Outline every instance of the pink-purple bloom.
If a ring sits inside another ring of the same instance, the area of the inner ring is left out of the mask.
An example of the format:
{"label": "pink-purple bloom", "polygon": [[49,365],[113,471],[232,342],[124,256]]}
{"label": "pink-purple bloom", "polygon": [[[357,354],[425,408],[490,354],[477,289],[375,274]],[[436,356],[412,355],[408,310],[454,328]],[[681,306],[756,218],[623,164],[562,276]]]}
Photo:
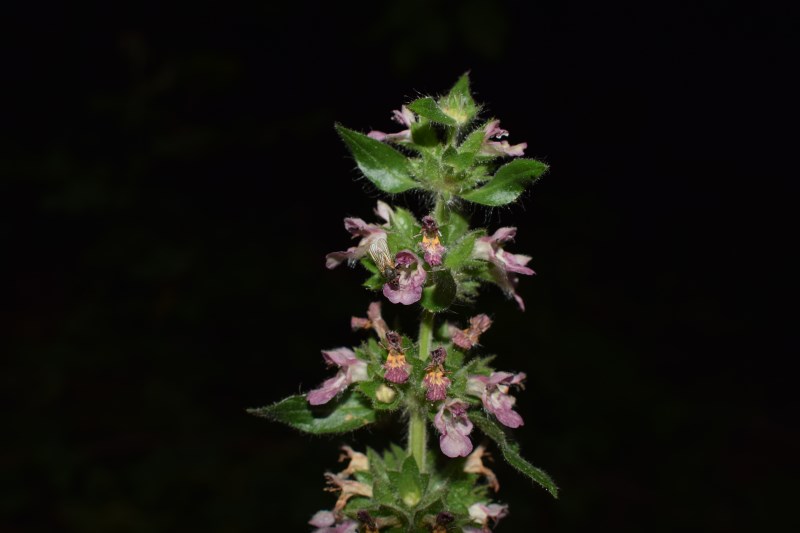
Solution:
{"label": "pink-purple bloom", "polygon": [[377,334],[381,340],[385,339],[388,330],[388,326],[381,314],[381,302],[371,302],[368,308],[367,318],[357,317],[351,317],[351,327],[354,332],[360,329],[373,329]]}
{"label": "pink-purple bloom", "polygon": [[367,363],[357,358],[354,352],[347,348],[339,348],[332,350],[323,350],[322,355],[329,366],[337,365],[340,369],[335,376],[323,382],[320,387],[307,393],[307,400],[312,405],[321,405],[327,403],[338,394],[343,391],[352,383],[368,380]]}
{"label": "pink-purple bloom", "polygon": [[469,319],[470,324],[468,328],[463,330],[451,325],[449,329],[453,343],[458,347],[464,350],[468,350],[478,343],[480,336],[490,328],[492,321],[486,314],[480,314]]}
{"label": "pink-purple bloom", "polygon": [[494,120],[487,123],[484,129],[484,141],[480,149],[479,154],[489,156],[511,156],[518,157],[524,155],[524,151],[527,147],[527,143],[522,143],[512,146],[506,140],[500,141],[504,137],[508,136],[508,131],[499,127],[500,120]]}
{"label": "pink-purple bloom", "polygon": [[384,142],[411,142],[411,125],[417,122],[417,117],[404,104],[400,110],[393,110],[392,120],[407,128],[396,133],[386,133],[377,130],[373,130],[368,133],[368,137]]}
{"label": "pink-purple bloom", "polygon": [[345,229],[351,234],[353,238],[361,238],[357,246],[351,247],[344,251],[333,252],[326,255],[326,268],[332,269],[338,266],[345,261],[352,265],[367,254],[371,244],[381,238],[385,239],[387,234],[385,226],[390,222],[393,214],[392,210],[386,203],[379,201],[374,212],[387,223],[382,226],[371,223],[367,223],[362,219],[349,217],[344,219]]}
{"label": "pink-purple bloom", "polygon": [[397,304],[409,305],[415,303],[421,299],[422,291],[427,275],[422,265],[418,256],[409,250],[404,250],[397,253],[395,257],[395,265],[398,275],[392,280],[383,285],[383,295],[391,302]]}
{"label": "pink-purple bloom", "polygon": [[508,253],[503,249],[502,245],[513,240],[516,234],[516,227],[504,227],[497,230],[493,235],[479,238],[476,242],[472,254],[473,258],[489,261],[491,265],[491,273],[496,282],[508,295],[516,300],[521,310],[525,309],[523,300],[515,291],[518,281],[517,274],[532,275],[536,273],[526,265],[532,259],[525,255]]}
{"label": "pink-purple bloom", "polygon": [[446,372],[443,365],[447,355],[445,347],[439,347],[431,352],[431,359],[432,363],[426,368],[426,374],[423,380],[423,387],[427,390],[425,398],[429,401],[440,401],[446,399],[446,392],[452,381],[446,376]]}
{"label": "pink-purple bloom", "polygon": [[513,408],[517,399],[509,394],[510,386],[515,385],[521,387],[526,375],[522,373],[514,374],[507,372],[493,372],[490,376],[474,375],[469,377],[467,384],[467,393],[481,398],[485,409],[494,415],[504,425],[511,428],[517,428],[524,424],[522,417]]}
{"label": "pink-purple bloom", "polygon": [[440,239],[441,235],[437,224],[433,218],[429,215],[422,218],[421,225],[423,239],[421,245],[424,251],[424,260],[431,266],[437,266],[442,264],[442,256],[447,249],[441,244]]}
{"label": "pink-purple bloom", "polygon": [[469,436],[474,426],[467,416],[467,403],[457,399],[450,399],[442,404],[434,419],[434,425],[440,434],[440,448],[445,455],[452,458],[459,457],[466,457],[472,452],[473,446]]}
{"label": "pink-purple bloom", "polygon": [[475,503],[469,507],[468,512],[474,523],[480,524],[482,528],[465,527],[463,532],[471,532],[490,533],[489,522],[491,521],[493,527],[503,518],[508,515],[508,505],[494,504]]}
{"label": "pink-purple bloom", "polygon": [[317,528],[313,533],[356,533],[358,529],[358,523],[349,519],[345,519],[337,523],[336,515],[330,511],[318,511],[308,523]]}
{"label": "pink-purple bloom", "polygon": [[405,383],[408,379],[411,368],[406,359],[404,351],[402,347],[402,337],[397,333],[393,331],[388,331],[386,337],[388,352],[387,359],[383,366],[385,370],[384,378],[391,382],[400,384]]}

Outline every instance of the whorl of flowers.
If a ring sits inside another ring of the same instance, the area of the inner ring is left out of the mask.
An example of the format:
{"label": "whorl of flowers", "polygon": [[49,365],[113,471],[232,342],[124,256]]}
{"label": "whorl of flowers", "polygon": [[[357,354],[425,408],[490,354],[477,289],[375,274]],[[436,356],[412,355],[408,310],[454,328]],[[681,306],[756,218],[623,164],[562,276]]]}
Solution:
{"label": "whorl of flowers", "polygon": [[[309,522],[316,532],[394,531],[489,532],[509,513],[507,505],[491,500],[500,487],[497,477],[483,462],[490,455],[481,438],[493,440],[502,458],[556,496],[558,490],[548,475],[524,460],[504,428],[520,428],[524,423],[513,394],[522,387],[525,373],[495,370],[484,352],[485,338],[494,320],[482,312],[461,321],[454,314],[474,304],[482,286],[495,285],[524,312],[525,306],[519,291],[520,276],[532,276],[531,256],[509,251],[517,234],[516,227],[470,228],[467,214],[480,206],[496,207],[511,204],[548,169],[543,162],[522,157],[529,146],[525,143],[509,144],[509,134],[496,118],[477,119],[481,108],[473,101],[466,73],[444,97],[421,97],[393,112],[392,119],[402,127],[396,132],[371,131],[366,135],[337,124],[336,130],[349,149],[362,176],[390,199],[401,193],[417,191],[407,198],[429,198],[418,211],[378,200],[373,217],[344,219],[344,227],[354,241],[349,247],[343,239],[324,259],[328,270],[344,264],[366,270],[364,287],[374,295],[364,314],[350,318],[350,329],[363,339],[354,346],[321,351],[329,373],[316,388],[252,412],[312,434],[346,433],[390,417],[409,425],[406,447],[394,445],[381,453],[367,447],[360,452],[344,445],[344,470],[325,473],[328,489],[338,495],[330,508],[313,514]],[[410,307],[422,314],[420,325],[405,330],[401,311]],[[354,287],[351,299],[359,298],[360,290]],[[431,451],[427,441],[439,441]]]}

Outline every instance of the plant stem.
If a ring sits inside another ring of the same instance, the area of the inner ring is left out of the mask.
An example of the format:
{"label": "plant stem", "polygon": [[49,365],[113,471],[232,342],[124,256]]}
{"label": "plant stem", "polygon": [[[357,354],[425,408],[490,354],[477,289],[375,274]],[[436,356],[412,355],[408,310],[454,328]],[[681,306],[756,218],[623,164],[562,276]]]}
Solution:
{"label": "plant stem", "polygon": [[425,472],[426,440],[426,422],[424,412],[415,407],[411,412],[409,424],[408,444],[410,452],[416,460],[420,472]]}
{"label": "plant stem", "polygon": [[419,337],[418,357],[423,360],[426,360],[431,350],[432,338],[434,323],[434,314],[429,311],[423,311],[422,319],[420,324]]}
{"label": "plant stem", "polygon": [[[410,416],[408,434],[408,443],[409,451],[416,460],[420,472],[425,472],[425,463],[427,434],[426,436],[427,426],[425,416],[425,411],[415,404],[410,407]],[[423,360],[427,358],[431,348],[434,322],[434,314],[428,311],[424,311],[420,325],[418,349],[418,357]]]}

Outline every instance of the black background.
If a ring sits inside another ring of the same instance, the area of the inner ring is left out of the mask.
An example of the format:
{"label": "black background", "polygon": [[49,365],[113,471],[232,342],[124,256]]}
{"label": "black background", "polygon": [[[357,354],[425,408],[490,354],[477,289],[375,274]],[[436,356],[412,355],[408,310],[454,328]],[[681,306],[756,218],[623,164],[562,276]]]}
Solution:
{"label": "black background", "polygon": [[[497,323],[483,340],[502,368],[529,373],[528,387],[518,400],[527,425],[516,432],[526,456],[557,478],[563,493],[557,502],[500,463],[501,498],[513,512],[498,530],[761,531],[784,522],[794,502],[798,433],[787,346],[790,298],[780,251],[792,247],[789,172],[777,161],[791,150],[786,104],[792,71],[790,31],[796,20],[777,7],[708,2],[628,4],[375,1],[362,13],[336,3],[170,8],[144,1],[133,8],[33,8],[12,18],[18,30],[5,47],[2,182],[5,279],[2,396],[7,409],[0,464],[5,480],[0,505],[2,531],[303,531],[312,512],[332,506],[321,473],[336,466],[338,444],[380,444],[388,427],[342,437],[311,439],[243,412],[316,385],[327,375],[318,350],[359,342],[347,325],[371,301],[356,270],[325,271],[323,254],[349,245],[342,216],[370,217],[377,194],[358,177],[331,125],[337,120],[357,130],[392,129],[390,110],[419,95],[445,91],[463,71],[470,70],[477,98],[552,171],[514,208],[475,212],[477,221],[520,227],[513,251],[530,253],[537,276],[520,284],[529,309],[521,314],[496,291],[486,290],[477,308],[492,313]],[[410,333],[415,316],[401,316]]]}

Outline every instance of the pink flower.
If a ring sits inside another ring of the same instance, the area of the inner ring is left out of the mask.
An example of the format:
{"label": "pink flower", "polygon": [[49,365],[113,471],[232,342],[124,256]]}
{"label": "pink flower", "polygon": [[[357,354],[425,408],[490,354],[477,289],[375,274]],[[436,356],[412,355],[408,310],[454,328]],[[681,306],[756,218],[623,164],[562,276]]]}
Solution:
{"label": "pink flower", "polygon": [[395,261],[398,274],[395,278],[383,285],[383,295],[391,302],[397,304],[410,305],[420,300],[427,274],[421,264],[419,257],[409,250],[403,250],[396,254]]}
{"label": "pink flower", "polygon": [[495,281],[507,294],[516,300],[521,310],[525,310],[523,300],[515,291],[518,280],[516,274],[531,275],[536,273],[526,265],[532,259],[527,255],[507,253],[501,245],[513,240],[516,233],[516,228],[510,227],[504,227],[497,230],[492,236],[482,237],[476,241],[472,254],[474,258],[491,262],[491,272]]}
{"label": "pink flower", "polygon": [[358,523],[349,519],[345,519],[337,524],[336,517],[334,513],[330,511],[318,511],[308,523],[317,528],[313,533],[356,533],[358,529]]}
{"label": "pink flower", "polygon": [[[504,517],[508,515],[508,506],[499,504],[491,504],[487,505],[483,503],[475,503],[468,508],[469,514],[473,521],[481,525],[482,529],[473,528],[472,531],[485,532],[491,532],[488,528],[490,519],[493,527]],[[468,532],[468,527],[463,530]]]}
{"label": "pink flower", "polygon": [[338,348],[333,350],[322,351],[323,357],[329,366],[335,365],[339,367],[338,373],[333,377],[323,382],[320,387],[307,393],[307,400],[312,405],[318,405],[325,404],[338,394],[343,391],[352,383],[368,380],[367,363],[357,358],[354,352],[347,348]]}
{"label": "pink flower", "polygon": [[422,218],[422,235],[423,237],[421,245],[424,251],[424,260],[431,266],[437,266],[442,264],[442,256],[447,249],[441,244],[440,239],[441,234],[435,220],[430,216],[426,216]]}
{"label": "pink flower", "polygon": [[383,377],[387,380],[394,383],[405,383],[409,376],[410,370],[410,366],[407,362],[402,344],[402,337],[394,331],[389,331],[386,335],[387,346],[388,352],[387,359],[383,366],[386,371]]}
{"label": "pink flower", "polygon": [[397,133],[389,134],[375,130],[369,132],[368,137],[384,142],[411,142],[411,125],[417,122],[415,115],[406,106],[402,106],[400,111],[394,109],[392,119],[407,128]]}
{"label": "pink flower", "polygon": [[[358,260],[367,254],[371,244],[375,241],[381,238],[386,238],[386,230],[384,226],[380,226],[376,224],[368,223],[359,218],[344,218],[345,229],[350,232],[353,238],[361,237],[361,239],[356,247],[351,247],[344,251],[333,252],[326,255],[326,268],[332,269],[338,266],[343,262],[347,261],[351,266]],[[382,201],[379,201],[375,210],[377,215],[388,223],[390,222],[393,213],[390,207]]]}
{"label": "pink flower", "polygon": [[429,401],[440,401],[446,399],[446,392],[451,383],[450,379],[446,377],[446,373],[443,366],[446,356],[446,350],[443,346],[431,351],[431,358],[432,362],[426,369],[426,374],[423,380],[423,387],[427,389],[426,398]]}
{"label": "pink flower", "polygon": [[385,339],[388,330],[388,326],[382,317],[381,312],[381,302],[371,302],[368,308],[367,318],[355,317],[351,317],[351,327],[354,332],[360,329],[373,329],[378,335],[381,340]]}
{"label": "pink flower", "polygon": [[508,393],[511,385],[521,386],[522,382],[527,376],[523,373],[514,374],[507,372],[494,372],[489,376],[474,375],[469,377],[467,384],[467,393],[481,398],[485,409],[494,415],[504,425],[511,428],[517,428],[524,424],[522,417],[513,409],[516,399]]}
{"label": "pink flower", "polygon": [[508,141],[499,141],[499,139],[508,136],[508,131],[499,127],[499,120],[492,120],[484,128],[485,132],[484,141],[479,152],[480,155],[491,156],[514,156],[516,157],[524,155],[524,151],[527,147],[527,143],[521,143],[513,146],[509,145]]}
{"label": "pink flower", "polygon": [[480,314],[469,319],[470,325],[467,329],[461,330],[451,325],[449,329],[453,343],[460,348],[464,350],[468,350],[478,343],[480,336],[488,330],[492,323],[491,319],[485,314]]}
{"label": "pink flower", "polygon": [[462,400],[452,399],[442,404],[434,419],[434,425],[440,434],[440,448],[445,455],[452,458],[468,456],[473,448],[469,435],[474,426],[467,416],[467,404]]}

